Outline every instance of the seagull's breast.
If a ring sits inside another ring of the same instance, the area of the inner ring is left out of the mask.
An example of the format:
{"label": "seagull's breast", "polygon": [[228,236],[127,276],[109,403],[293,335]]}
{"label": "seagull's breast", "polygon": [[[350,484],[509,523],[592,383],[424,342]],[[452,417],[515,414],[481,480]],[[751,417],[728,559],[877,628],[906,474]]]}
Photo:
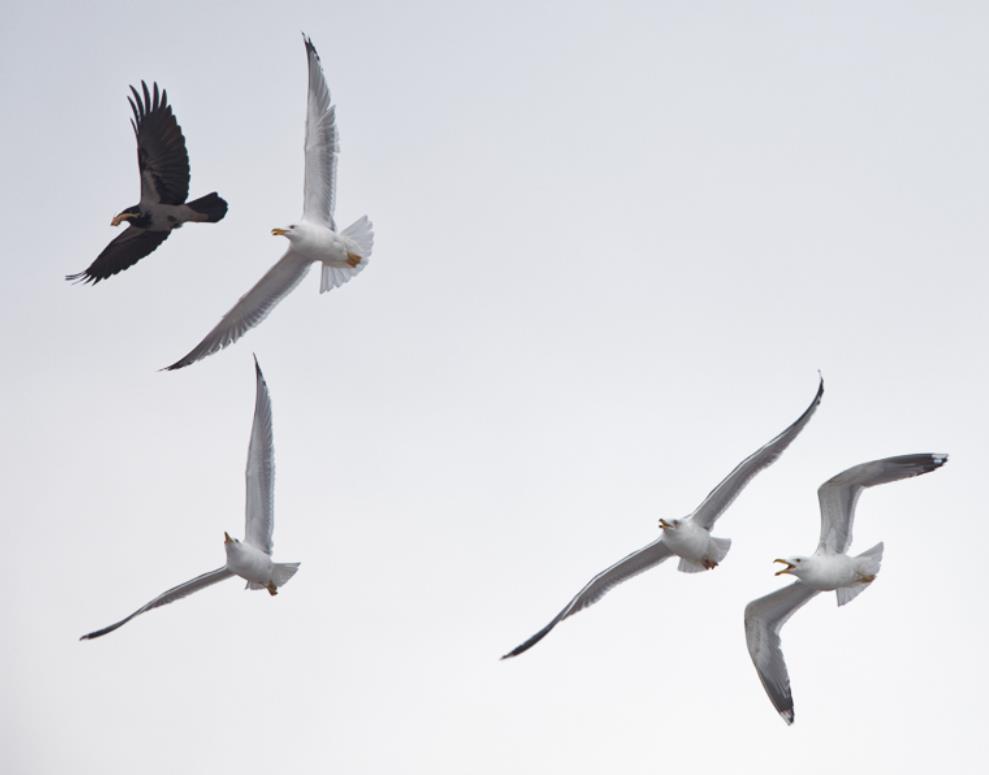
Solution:
{"label": "seagull's breast", "polygon": [[347,260],[347,246],[343,238],[328,228],[310,223],[298,225],[299,238],[295,240],[293,246],[296,251],[313,261],[330,262],[341,262]]}
{"label": "seagull's breast", "polygon": [[711,534],[706,530],[690,521],[685,521],[679,528],[664,531],[664,542],[676,555],[699,563],[708,556],[710,543],[712,539]]}
{"label": "seagull's breast", "polygon": [[264,552],[249,544],[240,542],[225,545],[227,554],[227,569],[248,581],[252,581],[263,585],[271,579],[272,558]]}
{"label": "seagull's breast", "polygon": [[844,554],[822,554],[808,558],[799,579],[816,590],[830,591],[851,585],[858,580],[859,574],[856,559]]}

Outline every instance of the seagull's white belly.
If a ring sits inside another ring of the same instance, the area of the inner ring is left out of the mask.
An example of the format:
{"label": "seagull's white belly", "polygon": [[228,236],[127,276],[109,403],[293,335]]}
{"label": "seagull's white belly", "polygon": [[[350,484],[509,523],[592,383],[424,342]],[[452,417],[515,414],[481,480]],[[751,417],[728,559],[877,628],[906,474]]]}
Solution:
{"label": "seagull's white belly", "polygon": [[272,561],[270,556],[258,549],[242,542],[226,544],[227,554],[227,569],[248,581],[254,582],[266,586],[272,577]]}
{"label": "seagull's white belly", "polygon": [[807,565],[803,568],[799,578],[803,582],[812,588],[824,591],[831,591],[860,582],[863,572],[860,559],[841,554],[839,555],[816,555],[806,561]]}
{"label": "seagull's white belly", "polygon": [[707,530],[690,522],[685,522],[677,529],[664,531],[663,542],[677,555],[692,561],[699,563],[710,557],[712,536]]}
{"label": "seagull's white belly", "polygon": [[300,235],[298,239],[294,240],[294,249],[309,260],[338,265],[345,265],[348,252],[353,250],[353,246],[347,245],[349,241],[325,227],[312,224],[299,224],[296,228]]}

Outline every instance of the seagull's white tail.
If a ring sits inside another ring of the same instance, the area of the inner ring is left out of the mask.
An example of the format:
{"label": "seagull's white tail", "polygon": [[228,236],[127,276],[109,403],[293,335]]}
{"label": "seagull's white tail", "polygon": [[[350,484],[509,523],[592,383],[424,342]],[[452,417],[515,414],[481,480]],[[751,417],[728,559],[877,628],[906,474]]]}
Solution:
{"label": "seagull's white tail", "polygon": [[689,573],[695,573],[704,571],[708,569],[704,565],[685,558],[681,557],[677,567],[678,571]]}
{"label": "seagull's white tail", "polygon": [[[731,539],[723,538],[716,538],[712,537],[710,545],[709,558],[716,563],[720,563],[728,553],[731,545]],[[701,572],[709,569],[702,563],[698,563],[686,558],[681,557],[678,566],[678,570],[682,572],[691,573]]]}
{"label": "seagull's white tail", "polygon": [[276,587],[281,587],[293,577],[301,564],[295,561],[294,563],[274,563],[272,571],[272,580]]}
{"label": "seagull's white tail", "polygon": [[[884,547],[881,542],[855,558],[863,561],[859,567],[862,574],[873,577],[879,573]],[[847,587],[836,589],[837,605],[842,606],[849,602],[871,585],[871,580],[857,583]]]}
{"label": "seagull's white tail", "polygon": [[[273,564],[271,581],[273,582],[276,588],[282,586],[290,580],[298,570],[300,563],[277,563]],[[246,589],[257,590],[267,588],[267,585],[257,583],[249,580],[246,585]]]}
{"label": "seagull's white tail", "polygon": [[711,540],[712,546],[711,552],[713,561],[720,563],[726,557],[731,545],[731,539],[725,538],[715,538],[713,536]]}
{"label": "seagull's white tail", "polygon": [[347,238],[358,248],[354,252],[362,258],[356,267],[344,266],[345,267],[323,265],[320,288],[321,293],[331,290],[347,282],[362,271],[366,266],[373,249],[373,227],[371,222],[365,215],[342,231],[342,236]]}

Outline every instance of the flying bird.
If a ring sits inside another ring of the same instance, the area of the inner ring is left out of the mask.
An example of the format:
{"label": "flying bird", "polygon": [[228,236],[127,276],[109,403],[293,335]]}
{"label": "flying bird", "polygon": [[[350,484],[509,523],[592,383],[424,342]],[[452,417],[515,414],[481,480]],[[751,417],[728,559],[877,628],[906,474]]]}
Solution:
{"label": "flying bird", "polygon": [[941,467],[949,457],[944,454],[911,454],[872,461],[849,468],[826,482],[818,490],[821,515],[821,536],[816,552],[810,557],[797,556],[773,561],[785,565],[775,575],[789,574],[799,579],[792,584],[751,602],[746,606],[744,615],[746,639],[749,653],[764,688],[777,711],[788,725],[794,722],[794,708],[788,673],[782,654],[780,632],[783,626],[796,611],[821,591],[835,591],[838,607],[846,604],[862,592],[875,580],[880,568],[883,552],[882,542],[855,557],[846,553],[852,541],[852,526],[857,500],[863,489],[927,473]]}
{"label": "flying bird", "polygon": [[165,369],[172,370],[187,366],[230,345],[263,320],[280,301],[300,283],[314,263],[322,264],[320,292],[326,292],[349,281],[366,267],[373,248],[373,228],[365,215],[338,234],[334,218],[337,158],[339,144],[335,112],[316,50],[309,38],[303,35],[308,63],[308,88],[305,147],[305,174],[302,219],[297,223],[271,230],[273,235],[286,237],[289,241],[288,251],[233,307],[193,350]]}
{"label": "flying bird", "polygon": [[592,578],[568,604],[542,630],[500,658],[506,659],[523,653],[540,641],[560,622],[600,600],[609,590],[630,578],[675,556],[679,557],[678,571],[690,573],[713,569],[724,559],[731,545],[731,539],[713,537],[710,532],[716,521],[757,473],[775,462],[810,420],[823,396],[824,386],[822,377],[814,399],[800,417],[778,435],[744,460],[720,483],[712,490],[694,512],[680,519],[660,519],[661,535],[655,541],[632,553]]}
{"label": "flying bird", "polygon": [[128,223],[126,230],[110,243],[85,271],[65,276],[67,280],[95,284],[125,270],[155,250],[172,232],[187,222],[218,222],[227,213],[227,203],[215,192],[186,203],[190,179],[189,160],[183,135],[168,102],[166,91],[154,83],[151,91],[143,80],[141,94],[131,85],[132,97],[127,97],[134,115],[131,121],[137,141],[141,190],[139,203],[125,208],[111,219],[112,226]]}
{"label": "flying bird", "polygon": [[248,589],[266,589],[272,597],[297,571],[300,563],[274,563],[271,556],[273,545],[273,510],[274,454],[271,404],[267,386],[255,357],[256,389],[256,401],[246,469],[246,514],[245,537],[243,541],[233,538],[224,531],[225,565],[168,590],[120,621],[82,636],[81,640],[96,638],[110,633],[144,612],[173,602],[230,577],[238,576],[246,580]]}

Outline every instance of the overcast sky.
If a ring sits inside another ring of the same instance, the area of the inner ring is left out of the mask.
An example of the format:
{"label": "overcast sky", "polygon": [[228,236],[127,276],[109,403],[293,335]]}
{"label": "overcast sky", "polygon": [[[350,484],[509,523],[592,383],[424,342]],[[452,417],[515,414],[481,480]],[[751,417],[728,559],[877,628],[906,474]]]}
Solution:
{"label": "overcast sky", "polygon": [[[987,428],[986,290],[989,247],[989,11],[984,3],[384,3],[16,3],[0,24],[5,272],[0,309],[5,561],[0,609],[0,771],[12,773],[526,773],[787,772],[971,772],[983,754],[988,642],[985,595]],[[354,282],[321,297],[317,272],[237,345],[178,373],[156,371],[186,353],[287,247],[269,231],[300,216],[306,63],[299,31],[310,34],[321,55],[341,129],[337,222],[369,214],[377,232],[371,265]],[[880,579],[846,608],[820,595],[783,630],[797,723],[787,729],[766,698],[744,647],[743,606],[780,586],[771,559],[814,551],[819,533],[816,486],[847,466],[889,454],[950,452],[943,471],[867,491],[860,500],[853,551],[886,541]],[[231,205],[222,223],[184,227],[142,263],[94,288],[67,284],[117,234],[108,221],[139,194],[126,88],[145,78],[167,88],[192,158],[191,197],[217,190]],[[618,588],[515,661],[497,658],[545,624],[594,573],[657,536],[657,518],[686,515],[735,464],[795,419],[812,398],[820,368],[827,386],[819,412],[778,463],[758,476],[714,531],[734,541],[726,561],[712,573],[681,575],[670,562]],[[257,352],[272,394],[277,469],[275,559],[303,564],[276,599],[231,581],[139,618],[102,640],[78,643],[78,635],[117,620],[171,586],[223,563],[222,531],[243,535],[244,469],[254,398],[251,352]]]}

